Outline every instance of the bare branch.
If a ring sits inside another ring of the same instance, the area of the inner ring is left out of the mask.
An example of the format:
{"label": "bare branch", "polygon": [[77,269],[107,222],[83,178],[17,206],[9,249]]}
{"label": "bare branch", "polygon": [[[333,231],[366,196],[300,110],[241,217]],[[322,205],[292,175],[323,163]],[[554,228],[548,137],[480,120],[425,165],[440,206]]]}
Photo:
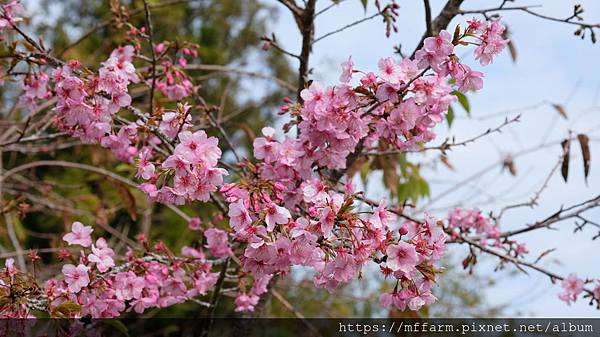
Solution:
{"label": "bare branch", "polygon": [[319,37],[314,40],[314,44],[321,40],[338,33],[343,31],[347,29],[373,19],[383,14],[383,11],[376,13],[372,15],[356,21],[346,25],[340,28],[327,33]]}
{"label": "bare branch", "polygon": [[423,0],[424,2],[425,13],[426,33],[427,35],[432,36],[432,32],[433,28],[432,23],[432,17],[430,1],[428,0]]}

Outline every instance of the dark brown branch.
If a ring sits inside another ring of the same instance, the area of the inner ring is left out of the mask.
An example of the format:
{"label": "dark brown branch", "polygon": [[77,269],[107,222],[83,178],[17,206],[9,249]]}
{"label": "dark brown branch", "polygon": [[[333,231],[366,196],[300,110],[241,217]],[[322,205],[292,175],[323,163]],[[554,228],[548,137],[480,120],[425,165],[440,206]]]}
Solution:
{"label": "dark brown branch", "polygon": [[426,34],[430,36],[432,35],[432,17],[430,1],[428,0],[424,0],[425,16],[426,30]]}
{"label": "dark brown branch", "polygon": [[504,11],[521,11],[536,17],[547,20],[557,22],[569,24],[578,26],[584,28],[591,29],[596,28],[600,28],[600,23],[594,24],[576,21],[572,20],[577,17],[573,16],[563,19],[549,16],[541,14],[531,10],[530,8],[537,7],[541,6],[528,6],[508,7],[504,7],[500,6],[500,7],[477,10],[460,10],[459,14],[463,15],[470,14],[480,14],[485,16],[489,13]]}
{"label": "dark brown branch", "polygon": [[427,30],[416,47],[411,56],[411,58],[415,56],[416,51],[422,47],[425,39],[428,37],[436,35],[442,30],[447,28],[452,19],[460,13],[460,6],[464,0],[448,0],[448,1],[442,10],[435,19],[431,21],[430,29]]}
{"label": "dark brown branch", "polygon": [[208,336],[213,324],[217,305],[221,295],[221,290],[223,286],[225,279],[226,274],[230,258],[226,259],[221,268],[220,274],[214,289],[210,303],[209,311],[208,316],[208,321],[206,325],[202,331],[201,336]]}
{"label": "dark brown branch", "polygon": [[300,28],[302,36],[302,46],[300,56],[300,60],[297,89],[297,100],[301,105],[303,101],[300,95],[301,91],[303,90],[308,79],[309,69],[309,62],[310,54],[312,51],[312,47],[314,36],[314,20],[316,0],[308,0],[305,8],[303,11],[299,21],[300,23]]}
{"label": "dark brown branch", "polygon": [[504,232],[499,236],[505,238],[543,228],[547,228],[552,224],[572,218],[577,218],[584,212],[600,206],[600,194],[598,196],[580,203],[573,205],[567,208],[561,208],[560,210],[546,218],[533,224],[520,229]]}
{"label": "dark brown branch", "polygon": [[296,19],[299,19],[303,14],[303,9],[298,6],[294,0],[278,0],[278,1],[290,10]]}
{"label": "dark brown branch", "polygon": [[[462,242],[477,248],[483,252],[500,258],[502,262],[509,262],[513,264],[522,271],[521,267],[525,267],[531,269],[548,276],[552,282],[564,280],[564,277],[555,273],[545,269],[539,266],[534,263],[529,262],[507,255],[501,253],[480,244],[475,241],[468,239],[462,239]],[[593,295],[593,291],[587,288],[583,288],[585,292]]]}

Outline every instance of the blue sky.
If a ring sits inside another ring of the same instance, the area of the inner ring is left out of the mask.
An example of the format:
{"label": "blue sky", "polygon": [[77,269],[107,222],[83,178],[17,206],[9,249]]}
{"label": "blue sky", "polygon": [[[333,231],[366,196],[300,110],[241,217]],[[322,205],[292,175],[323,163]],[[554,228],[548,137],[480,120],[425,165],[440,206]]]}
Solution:
{"label": "blue sky", "polygon": [[[584,181],[578,145],[574,143],[569,183],[565,184],[558,173],[553,176],[535,209],[523,208],[509,213],[503,218],[501,226],[504,230],[517,228],[550,215],[563,205],[567,206],[596,196],[600,190],[600,172],[596,158],[600,158],[600,71],[597,63],[600,58],[600,45],[578,39],[573,34],[575,26],[541,20],[520,12],[504,12],[503,17],[511,31],[518,53],[517,63],[513,63],[507,52],[498,57],[492,65],[483,68],[474,62],[469,49],[464,49],[465,62],[486,74],[484,91],[469,95],[473,118],[466,118],[464,111],[457,107],[458,118],[450,131],[444,124],[437,129],[439,139],[455,135],[458,140],[469,138],[498,125],[506,118],[522,113],[521,123],[512,125],[502,133],[487,137],[467,147],[454,150],[448,155],[456,171],[441,167],[424,172],[432,184],[432,197],[509,154],[538,145],[561,140],[569,131],[588,134],[592,140],[592,166],[587,186]],[[311,65],[314,69],[313,78],[331,84],[336,82],[339,75],[339,64],[351,55],[360,70],[375,70],[378,59],[393,54],[392,45],[402,44],[404,52],[410,53],[424,31],[424,14],[421,1],[400,1],[399,32],[387,40],[384,33],[384,25],[377,19],[349,29],[333,37],[322,40],[315,45]],[[514,160],[519,174],[514,178],[498,166],[429,206],[443,215],[453,205],[478,206],[484,211],[497,210],[508,204],[528,201],[541,185],[561,154],[560,145],[556,144]],[[547,277],[533,273],[511,277],[493,271],[497,260],[491,258],[478,266],[478,272],[498,279],[498,285],[485,291],[489,302],[495,304],[511,304],[506,314],[545,317],[599,317],[600,313],[581,299],[573,305],[567,306],[556,298],[560,285],[552,285]],[[555,230],[536,231],[518,238],[530,247],[530,259],[534,259],[546,249],[558,248],[542,265],[562,275],[574,272],[583,277],[600,277],[600,240],[590,240],[598,232],[590,229],[574,234],[572,221],[557,225]],[[316,32],[317,37],[365,16],[359,0],[348,0],[318,18]],[[581,3],[586,10],[584,16],[588,22],[600,22],[600,2],[596,1],[517,1],[514,5],[543,5],[535,11],[557,17],[570,16],[574,3]],[[282,10],[279,21],[273,28],[280,43],[292,52],[298,52],[300,45],[299,35],[290,15]],[[495,8],[501,1],[467,0],[462,8]],[[549,103],[564,104],[569,120],[563,120]],[[445,1],[432,0],[433,12],[438,13]],[[586,213],[592,221],[600,221],[600,211]],[[456,17],[451,28],[471,17]],[[462,247],[451,247],[456,255],[464,254]],[[368,186],[375,196],[382,186]],[[418,154],[413,156],[416,161],[432,158]],[[321,0],[320,9],[331,2]],[[375,12],[371,7],[366,15]]]}

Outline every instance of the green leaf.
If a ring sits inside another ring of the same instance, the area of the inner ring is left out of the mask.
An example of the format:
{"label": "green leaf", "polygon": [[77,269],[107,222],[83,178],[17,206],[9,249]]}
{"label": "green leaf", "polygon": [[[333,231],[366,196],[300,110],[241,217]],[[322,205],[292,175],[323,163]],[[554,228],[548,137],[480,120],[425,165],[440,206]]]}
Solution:
{"label": "green leaf", "polygon": [[455,117],[454,109],[450,106],[449,107],[446,115],[446,119],[448,126],[448,128],[451,128],[453,122]]}
{"label": "green leaf", "polygon": [[467,97],[462,93],[458,91],[454,91],[451,93],[457,97],[460,104],[462,106],[469,116],[470,116],[470,105]]}
{"label": "green leaf", "polygon": [[430,189],[429,185],[427,181],[421,177],[420,178],[419,182],[421,194],[422,197],[426,197],[430,196]]}

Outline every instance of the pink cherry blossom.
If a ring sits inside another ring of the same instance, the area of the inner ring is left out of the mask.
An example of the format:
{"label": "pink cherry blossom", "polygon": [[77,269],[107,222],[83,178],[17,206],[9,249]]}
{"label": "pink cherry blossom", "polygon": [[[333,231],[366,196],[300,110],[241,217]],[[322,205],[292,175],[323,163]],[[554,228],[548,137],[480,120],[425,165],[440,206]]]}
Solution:
{"label": "pink cherry blossom", "polygon": [[341,64],[342,68],[342,73],[339,78],[339,81],[343,83],[348,83],[351,79],[354,69],[354,63],[351,58],[350,56],[347,61],[346,61]]}
{"label": "pink cherry blossom", "polygon": [[137,171],[136,176],[141,178],[145,180],[149,180],[154,176],[155,172],[155,166],[150,160],[152,156],[152,150],[149,148],[145,148],[140,151],[138,156]]}
{"label": "pink cherry blossom", "polygon": [[404,241],[401,241],[396,244],[388,246],[387,249],[387,258],[386,265],[394,271],[401,271],[407,273],[411,272],[414,269],[418,262],[418,258],[417,253],[414,246]]}
{"label": "pink cherry blossom", "polygon": [[373,215],[370,219],[371,224],[377,229],[387,227],[398,218],[391,212],[386,209],[387,204],[387,200],[381,200],[377,208],[374,210]]}
{"label": "pink cherry blossom", "polygon": [[271,137],[257,137],[253,143],[254,152],[254,156],[258,159],[264,160],[268,162],[271,162],[277,159],[279,153],[279,149],[280,143],[270,140]]}
{"label": "pink cherry blossom", "polygon": [[93,230],[91,226],[85,226],[80,222],[77,221],[72,224],[71,232],[63,236],[63,240],[67,242],[70,245],[80,245],[84,247],[89,247],[92,243],[91,232],[92,234]]}
{"label": "pink cherry blossom", "polygon": [[230,249],[227,236],[227,232],[216,228],[208,228],[204,233],[207,243],[205,247],[209,250],[212,255],[216,257],[221,257],[228,256],[232,254],[231,247]]}
{"label": "pink cherry blossom", "polygon": [[1,11],[0,14],[0,33],[5,29],[11,27],[17,23],[23,20],[19,15],[23,15],[24,9],[19,0],[13,0],[0,6]]}
{"label": "pink cherry blossom", "polygon": [[192,217],[188,222],[188,228],[192,230],[200,230],[201,228],[202,221],[201,220],[199,217]]}
{"label": "pink cherry blossom", "polygon": [[229,205],[229,209],[228,214],[230,220],[229,224],[236,232],[239,230],[244,228],[251,224],[252,220],[248,211],[242,201],[238,201]]}
{"label": "pink cherry blossom", "polygon": [[453,52],[454,47],[452,43],[452,37],[450,33],[443,29],[438,35],[433,37],[429,37],[424,40],[424,49],[437,55],[441,57],[447,56]]}
{"label": "pink cherry blossom", "polygon": [[402,75],[402,71],[400,67],[396,64],[393,58],[383,58],[378,61],[378,66],[380,70],[379,77],[383,80],[392,84],[398,84]]}
{"label": "pink cherry blossom", "polygon": [[239,312],[240,311],[253,311],[259,300],[259,297],[255,295],[251,295],[244,293],[239,293],[236,298],[235,300],[235,304],[236,306],[235,311]]}
{"label": "pink cherry blossom", "polygon": [[106,272],[107,270],[115,265],[113,258],[114,256],[114,252],[108,245],[104,238],[100,238],[96,241],[96,245],[92,245],[92,253],[88,257],[89,261],[96,264],[96,268],[101,272]]}
{"label": "pink cherry blossom", "polygon": [[286,224],[291,217],[290,211],[283,207],[274,204],[266,205],[266,210],[265,221],[267,225],[267,230],[272,231],[276,224]]}
{"label": "pink cherry blossom", "polygon": [[203,163],[208,166],[215,166],[221,155],[221,150],[217,147],[218,141],[215,137],[207,137],[206,133],[202,130],[193,133],[189,131],[184,131],[179,134],[179,138],[181,142],[175,149],[175,154],[180,155],[186,160],[193,164]]}
{"label": "pink cherry blossom", "polygon": [[67,264],[62,267],[62,273],[68,286],[69,291],[73,293],[77,293],[83,288],[87,286],[90,282],[89,276],[88,272],[90,268],[82,264],[75,266],[71,264]]}
{"label": "pink cherry blossom", "polygon": [[458,89],[463,92],[472,91],[477,91],[483,89],[483,73],[476,71],[471,70],[467,65],[463,65],[464,70],[456,79],[459,87]]}
{"label": "pink cherry blossom", "polygon": [[583,293],[584,281],[579,278],[574,274],[571,274],[562,281],[561,286],[563,288],[563,292],[558,295],[560,299],[570,305],[571,303],[576,301],[579,294]]}
{"label": "pink cherry blossom", "polygon": [[483,65],[487,65],[492,62],[493,58],[503,50],[510,40],[504,39],[502,35],[506,29],[500,22],[500,20],[495,20],[487,23],[486,31],[481,36],[481,44],[474,50],[475,58]]}

